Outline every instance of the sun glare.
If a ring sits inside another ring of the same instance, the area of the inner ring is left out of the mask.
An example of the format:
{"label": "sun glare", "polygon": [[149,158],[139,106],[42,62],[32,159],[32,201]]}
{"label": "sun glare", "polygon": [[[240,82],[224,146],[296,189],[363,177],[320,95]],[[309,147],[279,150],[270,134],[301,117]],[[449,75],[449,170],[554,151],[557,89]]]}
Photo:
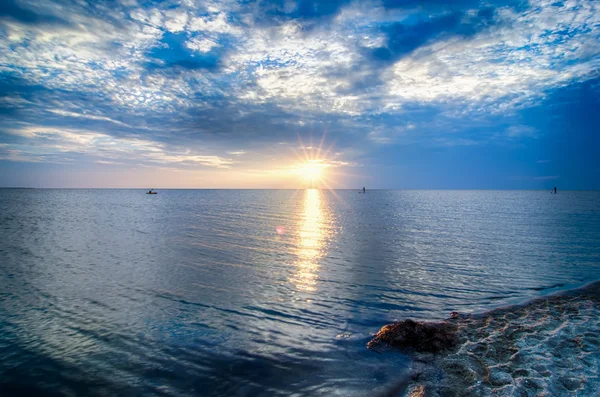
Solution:
{"label": "sun glare", "polygon": [[316,162],[307,162],[301,165],[297,170],[299,175],[303,177],[307,181],[312,182],[316,182],[320,181],[323,176],[323,164]]}
{"label": "sun glare", "polygon": [[309,145],[305,145],[299,137],[299,147],[292,148],[295,158],[293,162],[287,166],[285,172],[293,176],[298,187],[308,189],[326,189],[331,190],[336,178],[343,174],[340,171],[340,167],[350,164],[340,160],[341,153],[332,150],[332,146],[324,149],[325,139],[324,135],[318,145],[313,145],[312,140]]}

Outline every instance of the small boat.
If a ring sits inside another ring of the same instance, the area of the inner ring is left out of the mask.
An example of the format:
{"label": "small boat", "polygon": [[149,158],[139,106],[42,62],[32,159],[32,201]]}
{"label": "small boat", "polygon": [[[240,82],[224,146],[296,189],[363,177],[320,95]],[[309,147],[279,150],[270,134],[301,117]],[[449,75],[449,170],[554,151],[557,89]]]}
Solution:
{"label": "small boat", "polygon": [[152,188],[151,191],[150,189],[147,193],[146,191],[146,194],[157,194],[157,192],[154,192]]}

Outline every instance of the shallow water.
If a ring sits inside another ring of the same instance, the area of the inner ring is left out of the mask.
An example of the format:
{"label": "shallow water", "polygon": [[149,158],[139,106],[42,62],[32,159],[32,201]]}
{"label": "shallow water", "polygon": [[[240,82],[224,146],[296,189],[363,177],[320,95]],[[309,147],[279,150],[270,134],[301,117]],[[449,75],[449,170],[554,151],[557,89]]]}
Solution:
{"label": "shallow water", "polygon": [[382,355],[365,350],[366,341],[385,323],[404,318],[446,318],[450,311],[477,311],[554,291],[598,278],[600,267],[600,192],[482,191],[368,191],[365,195],[350,191],[163,190],[151,197],[140,190],[1,190],[0,202],[0,394],[91,395],[226,395],[230,396],[285,395],[362,395],[391,382],[406,370],[408,358],[399,353]]}
{"label": "shallow water", "polygon": [[[600,282],[596,281],[580,288],[540,297],[519,305],[506,306],[475,315],[460,315],[445,321],[444,328],[456,337],[456,345],[437,354],[415,352],[414,357],[412,384],[408,386],[410,396],[426,396],[431,397],[452,396],[475,397],[510,396],[560,396],[597,397],[599,388],[598,370],[600,363]],[[387,337],[393,336],[393,332],[388,331]]]}

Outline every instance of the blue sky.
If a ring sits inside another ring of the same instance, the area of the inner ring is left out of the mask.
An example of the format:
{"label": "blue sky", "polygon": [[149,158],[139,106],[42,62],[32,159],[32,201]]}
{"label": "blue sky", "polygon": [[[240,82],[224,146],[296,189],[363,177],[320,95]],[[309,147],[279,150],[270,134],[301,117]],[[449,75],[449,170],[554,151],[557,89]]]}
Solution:
{"label": "blue sky", "polygon": [[362,1],[200,1],[190,0],[155,2],[137,0],[91,1],[3,0],[0,6],[0,186],[67,187],[217,187],[295,188],[305,185],[301,172],[306,161],[321,169],[328,187],[510,189],[600,189],[600,4],[591,0],[552,1],[396,0]]}

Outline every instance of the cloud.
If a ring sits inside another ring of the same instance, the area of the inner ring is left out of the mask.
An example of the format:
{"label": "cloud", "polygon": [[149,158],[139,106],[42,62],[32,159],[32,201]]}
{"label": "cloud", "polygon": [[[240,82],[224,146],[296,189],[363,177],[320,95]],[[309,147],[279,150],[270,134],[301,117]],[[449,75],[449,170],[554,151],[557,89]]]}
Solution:
{"label": "cloud", "polygon": [[406,139],[410,133],[415,128],[414,124],[409,123],[405,125],[389,126],[384,126],[377,128],[373,130],[368,133],[368,139],[378,144],[393,144],[397,143],[404,138],[406,143]]}
{"label": "cloud", "polygon": [[473,18],[465,19],[461,13],[457,12],[447,13],[437,16],[427,16],[423,19],[415,22],[409,21],[397,22],[382,26],[382,30],[387,37],[385,46],[378,47],[370,50],[369,55],[375,60],[386,62],[393,62],[429,42],[440,37],[447,38],[454,35],[464,37],[472,36],[485,27],[492,21],[492,15],[485,9],[477,13],[478,18]]}
{"label": "cloud", "polygon": [[[150,163],[183,166],[195,165],[219,168],[228,168],[233,164],[232,160],[223,157],[196,152],[188,149],[174,148],[154,141],[146,140],[135,137],[116,137],[94,131],[75,129],[69,129],[30,125],[9,131],[12,134],[26,139],[17,145],[21,161],[35,161],[41,155],[59,153],[66,155],[72,154],[79,155],[84,154],[91,158],[97,158],[96,161],[129,163],[146,164]],[[48,158],[46,162],[54,162]]]}
{"label": "cloud", "polygon": [[16,21],[20,23],[31,25],[69,25],[69,22],[55,15],[46,13],[41,13],[34,9],[26,8],[23,7],[13,0],[3,0],[0,4],[0,19],[7,19]]}
{"label": "cloud", "polygon": [[204,53],[208,52],[212,49],[220,45],[214,41],[210,39],[200,39],[194,38],[185,43],[188,49]]}
{"label": "cloud", "polygon": [[176,33],[180,32],[184,30],[188,22],[188,13],[185,11],[174,9],[176,10],[167,10],[164,14],[166,20],[164,26],[169,32]]}
{"label": "cloud", "polygon": [[[281,141],[297,147],[298,137],[324,134],[344,152],[377,150],[398,145],[423,145],[461,147],[542,138],[545,129],[519,116],[523,110],[545,102],[554,90],[600,77],[600,11],[596,2],[589,0],[512,2],[444,1],[285,1],[237,2],[187,1],[150,4],[141,2],[69,2],[42,0],[35,2],[5,1],[0,6],[0,112],[5,121],[0,128],[0,143],[7,144],[3,157],[72,161],[131,162],[237,168],[267,153]],[[226,153],[234,159],[215,155]]]}
{"label": "cloud", "polygon": [[65,110],[59,109],[48,109],[49,112],[55,114],[65,117],[82,118],[92,120],[105,121],[130,128],[132,128],[132,126],[122,122],[104,116],[89,114],[83,114]]}
{"label": "cloud", "polygon": [[307,27],[315,26],[317,22],[324,22],[336,16],[342,9],[346,5],[351,2],[347,0],[299,0],[295,1],[277,0],[272,1],[262,1],[250,2],[250,6],[255,20],[261,25],[271,25],[292,20],[300,20],[307,24]]}
{"label": "cloud", "polygon": [[[548,89],[561,86],[569,82],[587,79],[597,74],[598,58],[588,57],[574,63],[575,51],[580,51],[582,45],[589,46],[589,40],[594,35],[592,26],[598,23],[595,8],[590,2],[579,2],[569,7],[557,9],[542,1],[540,6],[534,7],[522,14],[517,14],[509,8],[501,8],[496,11],[496,22],[493,26],[466,40],[454,37],[421,47],[410,57],[397,62],[389,75],[391,93],[409,99],[434,100],[459,99],[471,106],[485,106],[485,110],[503,112],[525,105],[529,106],[544,98],[543,93]],[[560,34],[565,29],[572,31],[573,35]],[[600,54],[600,46],[596,45],[592,52]],[[587,12],[580,13],[581,8],[587,8]]]}
{"label": "cloud", "polygon": [[239,35],[243,33],[243,28],[230,22],[228,16],[225,12],[219,12],[206,16],[193,17],[190,21],[188,29],[192,32],[202,32],[206,34],[222,34]]}
{"label": "cloud", "polygon": [[507,136],[510,138],[538,138],[538,133],[537,129],[529,126],[523,125],[514,125],[507,128]]}

